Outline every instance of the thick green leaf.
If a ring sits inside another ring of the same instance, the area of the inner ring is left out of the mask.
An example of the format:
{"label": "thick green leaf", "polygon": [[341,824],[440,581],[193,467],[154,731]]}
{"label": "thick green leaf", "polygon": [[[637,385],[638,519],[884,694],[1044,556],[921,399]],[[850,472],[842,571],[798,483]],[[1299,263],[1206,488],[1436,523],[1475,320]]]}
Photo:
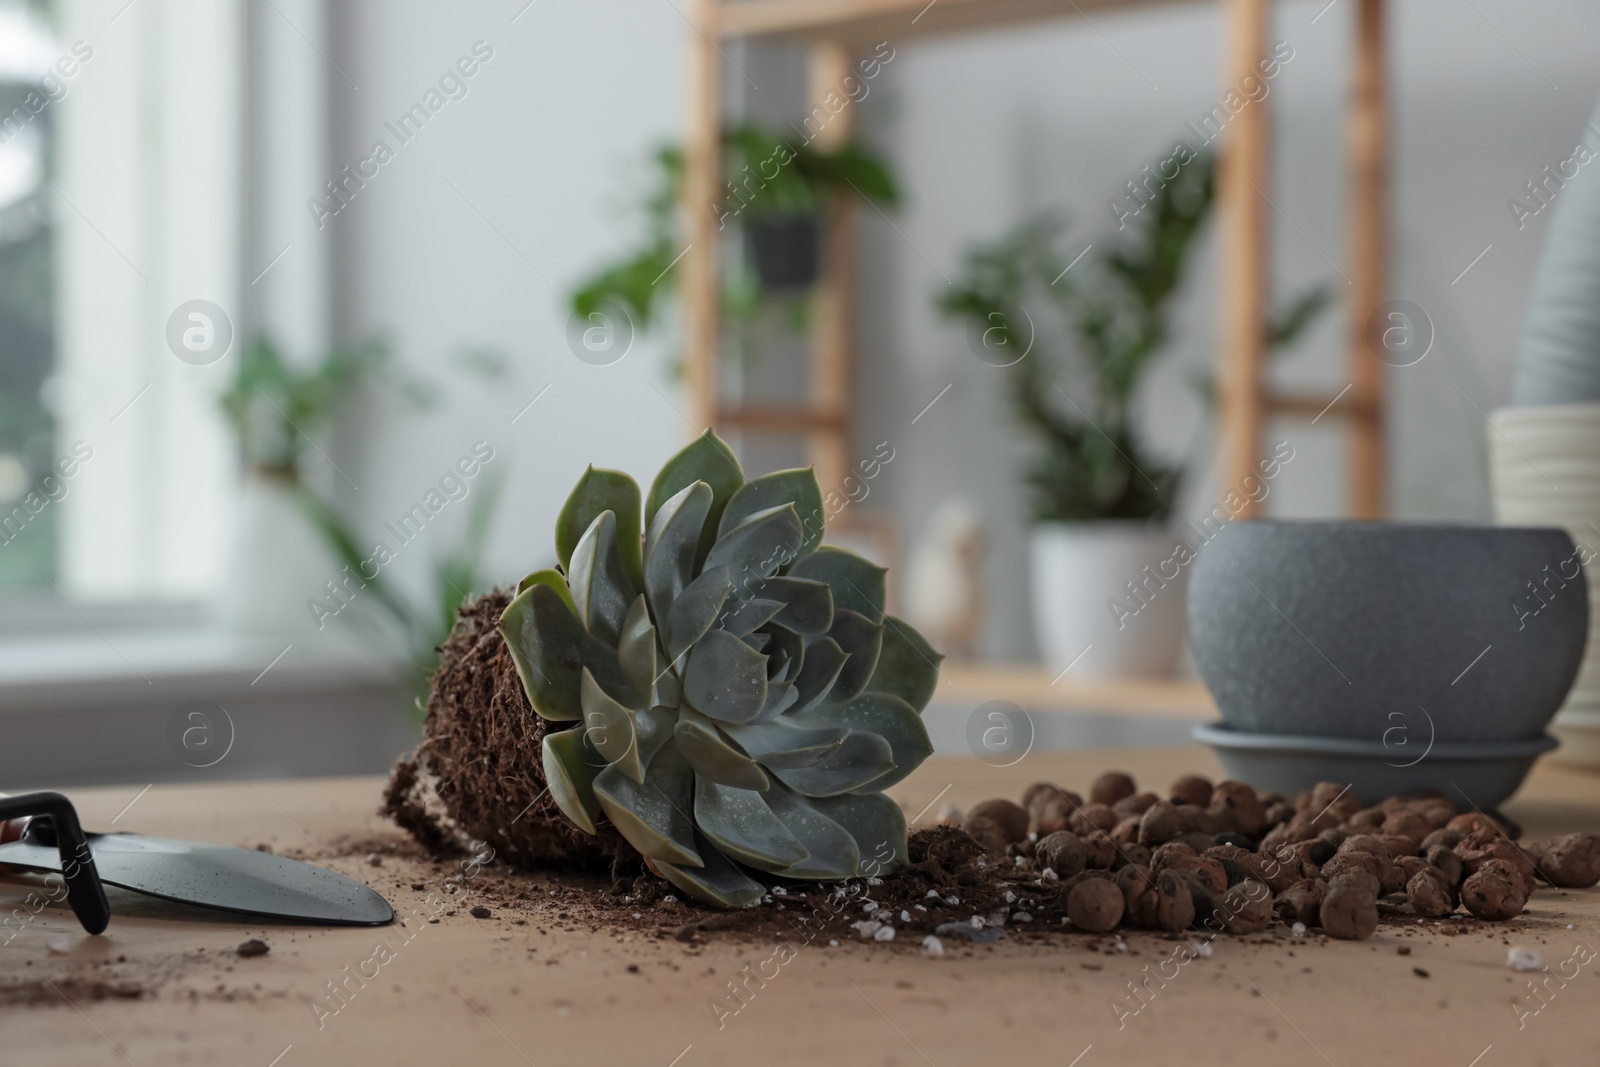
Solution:
{"label": "thick green leaf", "polygon": [[800,863],[808,857],[808,852],[770,809],[759,792],[721,785],[703,776],[696,776],[694,816],[697,829],[730,859],[767,871],[776,871]]}
{"label": "thick green leaf", "polygon": [[695,482],[665,502],[654,514],[645,545],[645,583],[653,618],[666,620],[675,599],[695,575],[696,553],[702,530],[708,526],[707,515],[714,499],[711,487],[702,482]]}
{"label": "thick green leaf", "polygon": [[628,709],[602,691],[587,669],[582,673],[581,692],[584,726],[589,743],[606,761],[636,782],[643,782],[643,771],[633,718]]}
{"label": "thick green leaf", "polygon": [[770,683],[774,685],[797,678],[802,668],[805,652],[804,639],[799,635],[780,627],[773,627],[761,632],[769,633],[771,639],[765,651],[769,658],[767,669]]}
{"label": "thick green leaf", "polygon": [[797,681],[798,699],[794,711],[799,714],[829,697],[840,674],[850,657],[832,638],[824,637],[811,642],[806,647],[805,659]]}
{"label": "thick green leaf", "polygon": [[681,657],[713,628],[731,592],[732,584],[726,568],[714,567],[704,571],[684,588],[674,600],[667,618],[666,647],[670,662],[681,669]]}
{"label": "thick green leaf", "polygon": [[839,609],[835,614],[835,622],[828,635],[850,656],[841,670],[832,695],[833,700],[849,700],[864,691],[875,671],[883,640],[884,625],[849,609]]}
{"label": "thick green leaf", "polygon": [[788,503],[793,503],[804,534],[797,554],[804,556],[818,547],[824,534],[825,519],[820,491],[813,468],[800,468],[774,472],[757,478],[743,485],[731,498],[719,524],[719,538],[759,512]]}
{"label": "thick green leaf", "polygon": [[690,650],[683,680],[684,696],[690,706],[711,718],[730,723],[741,723],[753,721],[765,705],[768,688],[766,657],[725,631],[711,630]]}
{"label": "thick green leaf", "polygon": [[859,845],[848,830],[816,810],[811,801],[801,797],[779,784],[764,796],[773,811],[810,854],[806,860],[779,873],[788,878],[824,880],[851,878],[858,874],[861,859]]}
{"label": "thick green leaf", "polygon": [[659,861],[654,864],[661,875],[693,899],[716,906],[731,909],[740,908],[762,898],[766,891],[765,887],[754,881],[736,865],[722,856],[703,836],[695,834],[694,843],[705,862],[703,867],[695,868]]}
{"label": "thick green leaf", "polygon": [[596,833],[601,810],[593,792],[593,781],[601,766],[597,755],[584,744],[585,728],[580,727],[569,730],[546,734],[541,743],[543,768],[550,794],[561,810],[577,827],[592,835]]}
{"label": "thick green leaf", "polygon": [[889,744],[892,754],[893,769],[885,768],[885,776],[870,781],[874,791],[880,791],[902,780],[932,753],[932,745],[926,727],[917,711],[901,698],[884,693],[866,692],[845,703],[824,703],[801,715],[788,717],[794,724],[801,727],[848,726],[857,734],[864,733],[879,735]]}
{"label": "thick green leaf", "polygon": [[755,514],[717,539],[706,558],[706,567],[726,566],[742,596],[757,595],[763,580],[772,576],[796,559],[803,535],[799,519],[792,504],[785,504]]}
{"label": "thick green leaf", "polygon": [[786,718],[774,722],[741,726],[727,726],[726,730],[744,750],[759,762],[769,767],[798,768],[813,766],[835,753],[852,731],[844,726],[803,727],[794,725]]}
{"label": "thick green leaf", "polygon": [[640,490],[636,482],[623,472],[595,468],[590,465],[573,489],[558,517],[556,529],[557,554],[560,562],[570,570],[570,561],[578,542],[601,512],[609,510],[616,515],[618,543],[622,561],[635,588],[642,587]]}
{"label": "thick green leaf", "polygon": [[623,624],[617,650],[619,664],[630,691],[629,707],[636,711],[651,706],[658,672],[656,632],[651,620],[644,595],[640,594],[635,600]]}
{"label": "thick green leaf", "polygon": [[740,637],[747,636],[768,623],[784,609],[785,605],[777,601],[756,598],[745,600],[736,599],[725,605],[716,621],[716,627]]}
{"label": "thick green leaf", "polygon": [[706,524],[697,544],[695,563],[704,559],[716,537],[718,525],[729,500],[745,482],[744,474],[732,452],[718,436],[708,430],[665,464],[652,484],[647,500],[645,521],[653,527],[656,516],[669,500],[696,482],[704,482],[712,492]]}
{"label": "thick green leaf", "polygon": [[577,615],[591,634],[612,647],[616,647],[627,613],[638,593],[622,562],[617,539],[617,520],[613,512],[605,511],[596,518],[573,551],[568,573],[568,582]]}
{"label": "thick green leaf", "polygon": [[893,757],[889,742],[882,737],[871,733],[850,733],[840,744],[837,750],[814,764],[793,769],[765,764],[770,773],[795,791],[810,797],[828,797],[848,793],[878,779],[893,770]]}
{"label": "thick green leaf", "polygon": [[798,691],[793,683],[772,681],[769,680],[768,697],[760,713],[753,722],[761,723],[774,721],[798,703]]}
{"label": "thick green leaf", "polygon": [[825,634],[832,625],[834,614],[834,603],[832,588],[824,582],[795,578],[791,576],[774,576],[752,586],[755,596],[783,602],[786,608],[775,618],[777,624],[799,634],[814,636]]}
{"label": "thick green leaf", "polygon": [[694,774],[674,745],[663,746],[648,763],[644,783],[636,783],[614,766],[607,767],[595,777],[593,788],[595,796],[607,816],[626,840],[643,855],[653,860],[698,867],[703,863],[701,853],[696,850],[691,816],[694,788]]}
{"label": "thick green leaf", "polygon": [[655,689],[655,698],[657,705],[675,710],[682,705],[682,684],[679,676],[673,669],[664,667],[658,674]]}
{"label": "thick green leaf", "polygon": [[577,614],[566,579],[560,571],[553,569],[543,569],[529,574],[522,579],[518,586],[519,595],[535,584],[544,584],[555,590],[570,610]]}
{"label": "thick green leaf", "polygon": [[764,771],[747,755],[736,748],[725,739],[712,721],[692,711],[686,711],[681,714],[674,731],[675,742],[691,767],[701,776],[723,785],[764,792],[770,787],[770,781]]}
{"label": "thick green leaf", "polygon": [[678,711],[672,707],[656,706],[634,714],[634,719],[640,757],[642,763],[647,767],[655,756],[673,737],[673,731],[678,718]]}
{"label": "thick green leaf", "polygon": [[892,874],[907,862],[907,828],[904,814],[894,801],[881,794],[849,795],[812,801],[817,811],[847,829],[856,840],[861,854],[861,876],[870,877]]}
{"label": "thick green leaf", "polygon": [[835,609],[848,609],[862,614],[873,620],[881,620],[885,611],[886,597],[886,570],[848,550],[834,546],[824,546],[796,563],[788,572],[788,576],[826,582],[832,588]]}
{"label": "thick green leaf", "polygon": [[920,713],[930,701],[939,681],[939,664],[944,657],[933,650],[922,635],[907,623],[892,616],[886,616],[881,648],[875,671],[867,685],[867,691],[887,693],[899,697]]}
{"label": "thick green leaf", "polygon": [[603,689],[619,700],[629,693],[614,651],[588,634],[556,590],[549,585],[538,582],[516,597],[503,613],[498,629],[503,634],[532,706],[544,719],[573,720],[582,718],[581,673],[587,666]]}

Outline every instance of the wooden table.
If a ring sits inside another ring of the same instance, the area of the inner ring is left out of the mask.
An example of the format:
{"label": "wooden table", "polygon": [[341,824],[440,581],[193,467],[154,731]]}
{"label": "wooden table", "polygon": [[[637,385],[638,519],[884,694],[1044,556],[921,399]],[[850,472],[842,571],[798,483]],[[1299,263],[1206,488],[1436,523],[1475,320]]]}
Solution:
{"label": "wooden table", "polygon": [[[1545,890],[1524,916],[1490,932],[1449,936],[1431,924],[1407,936],[1387,927],[1368,943],[1224,937],[1165,982],[1145,979],[1175,947],[1155,934],[1128,933],[1125,951],[1091,952],[1085,938],[1068,934],[1044,947],[1004,941],[925,959],[915,942],[807,944],[734,1015],[711,1009],[740,969],[771,957],[772,945],[713,936],[694,946],[632,934],[599,934],[458,914],[381,930],[324,930],[218,921],[119,895],[108,934],[86,938],[65,910],[45,908],[0,950],[0,1065],[228,1064],[232,1067],[303,1067],[315,1064],[586,1064],[696,1067],[712,1064],[971,1065],[1004,1061],[1060,1067],[1133,1063],[1495,1066],[1600,1062],[1600,960],[1555,970],[1600,948],[1600,891]],[[377,779],[152,788],[117,821],[117,828],[220,842],[335,853],[395,832],[376,816]],[[972,760],[932,759],[894,792],[913,812],[934,802],[964,805],[1044,777],[1081,790],[1099,769],[1118,765],[1158,789],[1184,771],[1219,773],[1208,751],[1186,748],[1033,755],[1016,768],[996,770]],[[1544,764],[1506,810],[1533,834],[1600,827],[1600,777]],[[371,868],[358,853],[329,864],[378,886],[405,915],[426,898],[392,862]],[[313,1008],[332,983],[372,958],[379,940],[397,947],[376,978],[356,986],[336,1016]],[[75,796],[86,826],[106,829],[139,789],[83,791]],[[1553,969],[1548,977],[1514,973],[1506,965],[1507,944],[1536,948]],[[29,890],[22,881],[0,881],[0,903],[10,912]],[[270,955],[243,960],[234,949],[251,936],[270,942]],[[138,1001],[107,995],[119,986],[151,990]],[[1545,980],[1542,1006],[1527,989],[1530,976]],[[1128,982],[1150,989],[1138,1014]],[[58,934],[70,940],[64,955],[46,948]]]}

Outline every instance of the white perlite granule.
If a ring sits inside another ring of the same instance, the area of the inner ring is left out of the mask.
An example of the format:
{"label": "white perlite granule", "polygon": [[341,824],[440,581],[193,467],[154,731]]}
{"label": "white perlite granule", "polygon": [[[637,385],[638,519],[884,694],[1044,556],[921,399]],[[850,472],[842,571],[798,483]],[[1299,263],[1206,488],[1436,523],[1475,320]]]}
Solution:
{"label": "white perlite granule", "polygon": [[1507,966],[1513,970],[1520,972],[1525,972],[1541,970],[1545,966],[1540,952],[1519,946],[1509,948],[1507,955]]}

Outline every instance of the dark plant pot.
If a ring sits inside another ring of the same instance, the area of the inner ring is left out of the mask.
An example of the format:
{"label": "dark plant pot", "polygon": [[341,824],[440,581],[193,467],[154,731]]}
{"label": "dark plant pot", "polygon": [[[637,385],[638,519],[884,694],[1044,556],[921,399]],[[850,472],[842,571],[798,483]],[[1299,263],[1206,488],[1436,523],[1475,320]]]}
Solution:
{"label": "dark plant pot", "polygon": [[809,287],[815,283],[819,274],[821,254],[821,229],[816,215],[798,215],[761,217],[749,220],[744,230],[748,254],[754,265],[761,288],[769,292]]}
{"label": "dark plant pot", "polygon": [[1224,528],[1198,550],[1188,591],[1189,634],[1194,657],[1228,728],[1247,733],[1349,738],[1387,746],[1395,763],[1405,763],[1433,743],[1516,741],[1539,738],[1571,686],[1582,658],[1589,618],[1586,584],[1572,539],[1560,529],[1335,522],[1237,522]]}

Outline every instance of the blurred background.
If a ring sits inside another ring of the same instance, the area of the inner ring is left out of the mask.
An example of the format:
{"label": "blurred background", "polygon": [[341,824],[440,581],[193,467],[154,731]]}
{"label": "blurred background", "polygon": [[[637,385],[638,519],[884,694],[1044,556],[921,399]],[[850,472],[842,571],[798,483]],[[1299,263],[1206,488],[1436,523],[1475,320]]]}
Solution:
{"label": "blurred background", "polygon": [[[728,17],[695,0],[482,0],[444,5],[388,0],[0,0],[0,787],[379,771],[413,741],[429,657],[461,600],[553,562],[554,517],[585,464],[624,469],[643,482],[692,435],[715,425],[753,472],[817,462],[837,539],[890,565],[892,602],[951,655],[929,722],[940,750],[966,751],[998,700],[1033,745],[1173,743],[1213,710],[1183,651],[1180,541],[1198,549],[1206,525],[1259,514],[1489,521],[1485,414],[1504,402],[1551,203],[1600,146],[1586,119],[1600,90],[1600,9],[1578,0],[1397,0],[1381,7],[1385,102],[1376,139],[1351,124],[1362,0],[1277,0],[1257,49],[1238,59],[1240,2],[911,4],[727,0]],[[1259,307],[1264,378],[1276,393],[1318,399],[1266,414],[1256,482],[1240,485],[1221,441],[1246,397],[1229,393],[1227,353],[1241,291]],[[1260,204],[1233,205],[1225,172],[1237,144],[1262,153]],[[1382,362],[1375,419],[1350,418],[1351,350]],[[1381,248],[1352,198],[1352,156],[1379,164]],[[1253,217],[1266,266],[1251,279],[1224,233]],[[1364,425],[1379,465],[1355,470]]]}

